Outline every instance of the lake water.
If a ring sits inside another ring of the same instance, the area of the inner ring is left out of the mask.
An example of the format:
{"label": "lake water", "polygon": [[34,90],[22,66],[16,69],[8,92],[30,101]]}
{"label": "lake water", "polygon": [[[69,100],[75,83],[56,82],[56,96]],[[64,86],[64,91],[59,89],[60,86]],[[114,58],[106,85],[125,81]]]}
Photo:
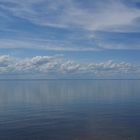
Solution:
{"label": "lake water", "polygon": [[140,140],[140,80],[9,80],[1,80],[0,83],[0,140]]}

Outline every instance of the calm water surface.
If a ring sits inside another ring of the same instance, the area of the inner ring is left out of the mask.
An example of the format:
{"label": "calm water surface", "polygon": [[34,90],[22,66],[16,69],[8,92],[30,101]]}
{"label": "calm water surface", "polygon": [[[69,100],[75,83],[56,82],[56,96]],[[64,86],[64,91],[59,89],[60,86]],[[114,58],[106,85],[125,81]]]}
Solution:
{"label": "calm water surface", "polygon": [[27,81],[17,80],[5,81],[0,81],[0,140],[140,140],[140,80],[40,80],[32,81],[34,80]]}

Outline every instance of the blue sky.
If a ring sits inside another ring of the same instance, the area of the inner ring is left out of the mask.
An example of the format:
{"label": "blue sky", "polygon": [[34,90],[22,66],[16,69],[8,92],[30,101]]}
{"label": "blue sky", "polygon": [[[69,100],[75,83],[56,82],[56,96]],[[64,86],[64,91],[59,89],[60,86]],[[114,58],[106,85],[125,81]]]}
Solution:
{"label": "blue sky", "polygon": [[46,78],[113,78],[140,78],[140,24],[140,0],[29,0],[25,2],[24,0],[0,0],[0,74],[1,78],[29,77]]}

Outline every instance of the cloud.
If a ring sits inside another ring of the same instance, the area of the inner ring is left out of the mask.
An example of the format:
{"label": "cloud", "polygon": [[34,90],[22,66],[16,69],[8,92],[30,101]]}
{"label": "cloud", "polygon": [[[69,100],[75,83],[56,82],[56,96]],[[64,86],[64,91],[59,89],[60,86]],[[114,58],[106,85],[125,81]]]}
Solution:
{"label": "cloud", "polygon": [[132,32],[128,33],[112,32],[96,32],[96,35],[92,38],[96,43],[97,44],[102,48],[107,49],[111,49],[122,50],[120,49],[127,50],[139,50],[140,48],[140,38],[139,40],[140,36],[140,33],[137,32],[137,33]]}
{"label": "cloud", "polygon": [[[9,12],[14,16],[22,18],[27,20],[35,24],[43,26],[62,27],[66,28],[69,27],[75,27],[82,28],[88,30],[94,30],[92,31],[99,30],[116,30],[125,25],[126,26],[133,25],[135,20],[140,17],[140,10],[134,7],[130,7],[126,5],[123,1],[119,0],[116,1],[112,0],[105,0],[104,2],[100,0],[99,1],[95,0],[96,1],[92,2],[89,0],[85,1],[71,0],[52,0],[54,1],[48,0],[49,1],[41,0],[30,0],[25,3],[24,1],[20,0],[12,0],[14,1],[8,0],[1,0],[0,7],[0,8]],[[87,5],[87,9],[86,7],[85,5]]]}
{"label": "cloud", "polygon": [[54,69],[56,67],[54,66],[58,64],[60,60],[59,60],[61,57],[60,58],[56,56],[50,57],[52,56],[37,56],[30,58],[26,58],[22,60],[16,62],[14,66],[13,64],[15,74],[16,72],[21,73],[36,73],[38,72],[43,73],[47,73],[49,71]]}
{"label": "cloud", "polygon": [[61,63],[60,70],[62,73],[73,73],[74,71],[74,73],[78,71],[80,71],[80,66],[81,68],[80,64],[78,64],[72,61],[68,61],[66,62],[62,64]]}
{"label": "cloud", "polygon": [[5,55],[1,55],[0,58],[0,73],[1,75],[5,74],[12,74],[16,75],[17,74],[24,75],[28,74],[29,75],[40,75],[38,74],[42,75],[42,73],[46,79],[49,75],[49,77],[54,78],[54,76],[61,78],[65,77],[68,78],[74,77],[73,78],[79,77],[82,78],[94,78],[99,77],[97,78],[102,78],[107,77],[105,78],[115,77],[120,76],[118,77],[124,76],[128,76],[127,79],[131,75],[135,76],[140,74],[140,67],[126,62],[116,62],[112,60],[109,60],[105,62],[93,63],[79,63],[75,61],[64,59],[64,57],[60,56],[37,56],[30,58],[14,58],[11,56]]}
{"label": "cloud", "polygon": [[12,58],[8,55],[1,55],[0,58],[0,67],[7,66],[10,61]]}
{"label": "cloud", "polygon": [[101,76],[105,75],[110,76],[113,74],[114,75],[129,74],[128,75],[133,73],[133,72],[135,73],[138,69],[139,68],[129,63],[125,62],[120,62],[118,63],[111,60],[104,62],[101,63],[91,64],[88,65],[88,69],[92,72],[93,71],[98,75],[103,75]]}
{"label": "cloud", "polygon": [[13,61],[13,57],[12,57],[8,55],[0,55],[0,73],[6,73],[10,71],[11,70],[10,66],[12,61]]}
{"label": "cloud", "polygon": [[[59,51],[95,51],[100,50],[96,47],[92,46],[92,44],[89,44],[89,46],[84,47],[79,40],[78,44],[77,42],[73,40],[73,44],[71,40],[58,40],[42,39],[34,39],[30,38],[18,39],[12,39],[6,38],[2,39],[1,37],[0,42],[0,48],[4,48],[4,49],[8,48],[11,49],[17,48],[15,49],[20,48],[29,48],[42,50]],[[87,45],[88,45],[88,43],[84,44]],[[76,42],[77,44],[77,45],[75,44]]]}
{"label": "cloud", "polygon": [[[0,48],[27,48],[44,49],[54,51],[94,51],[106,49],[140,49],[139,44],[139,36],[135,37],[128,36],[128,38],[125,38],[126,34],[121,38],[115,34],[122,33],[129,33],[131,34],[140,32],[140,8],[138,8],[137,3],[140,1],[134,0],[127,1],[125,0],[93,0],[95,1],[89,0],[32,0],[25,1],[21,0],[0,0],[0,16],[2,20],[0,22],[0,27],[3,33],[0,40]],[[113,33],[108,36],[108,32]],[[100,31],[100,35],[96,33]],[[106,34],[103,37],[102,34]],[[106,36],[107,33],[108,39]],[[114,36],[114,39],[111,37]]]}

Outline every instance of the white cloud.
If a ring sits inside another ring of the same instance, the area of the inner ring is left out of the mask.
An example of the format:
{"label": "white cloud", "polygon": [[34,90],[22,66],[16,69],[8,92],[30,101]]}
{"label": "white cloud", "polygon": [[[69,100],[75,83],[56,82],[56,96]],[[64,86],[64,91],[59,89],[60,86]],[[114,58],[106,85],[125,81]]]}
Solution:
{"label": "white cloud", "polygon": [[7,66],[10,61],[12,58],[8,55],[1,55],[0,58],[0,67],[5,66]]}
{"label": "white cloud", "polygon": [[[14,32],[15,36],[15,39],[12,39],[12,37],[0,39],[0,48],[33,48],[50,50],[55,51],[94,51],[102,49],[139,49],[139,42],[132,38],[131,44],[124,42],[126,41],[125,37],[122,42],[116,42],[112,43],[110,39],[106,40],[102,40],[102,37],[96,35],[96,31],[119,32],[139,32],[139,22],[138,20],[140,16],[140,9],[135,7],[126,5],[122,0],[103,0],[105,1],[97,0],[93,1],[87,0],[88,1],[82,0],[83,1],[71,0],[30,0],[26,1],[20,0],[0,0],[0,8],[6,12],[0,12],[0,16],[6,18],[7,23],[1,25],[3,32]],[[24,19],[40,27],[44,27],[48,26],[75,30],[69,36],[65,41],[65,36],[63,40],[58,37],[59,31],[54,31],[54,38],[51,40],[48,39],[42,31],[42,33],[45,38],[44,40],[38,39],[34,39],[33,33],[28,33],[25,31],[16,30],[10,28],[9,24],[13,23],[14,17],[17,17],[21,19]],[[86,42],[84,47],[79,43],[77,44],[78,41],[81,42],[85,39],[85,43]],[[91,40],[86,38],[90,38],[91,34],[94,36]],[[82,31],[77,34],[76,35],[75,31]],[[20,33],[21,39],[17,37]],[[88,43],[93,39],[93,42],[88,44]],[[23,36],[27,36],[23,40]],[[90,2],[90,4],[86,3]],[[6,26],[5,28],[2,26]]]}
{"label": "white cloud", "polygon": [[59,62],[61,57],[56,56],[50,57],[52,56],[37,56],[30,58],[26,58],[22,60],[17,61],[15,64],[14,66],[13,64],[15,74],[16,72],[21,73],[36,73],[38,72],[43,73],[47,73],[48,71],[53,69],[55,65]]}
{"label": "white cloud", "polygon": [[51,40],[47,39],[46,40],[40,39],[33,39],[29,38],[19,39],[10,39],[4,38],[6,39],[0,39],[0,48],[28,48],[44,50],[57,51],[95,51],[100,50],[96,47],[97,48],[93,47],[88,47],[90,46],[84,47],[78,46],[74,44],[70,41]]}
{"label": "white cloud", "polygon": [[79,65],[81,64],[78,64],[72,61],[66,61],[66,62],[61,64],[60,69],[62,73],[71,73],[79,71],[81,66]]}
{"label": "white cloud", "polygon": [[64,76],[68,78],[71,78],[72,75],[75,75],[75,78],[80,75],[80,77],[89,78],[93,78],[97,77],[101,78],[108,77],[106,78],[112,77],[119,76],[128,76],[133,75],[138,76],[140,73],[140,67],[126,62],[117,62],[110,60],[105,62],[93,63],[78,63],[75,61],[67,60],[65,59],[61,56],[37,56],[30,58],[24,58],[22,59],[18,58],[14,58],[10,56],[5,55],[1,55],[0,58],[0,64],[2,64],[0,68],[0,74],[22,74],[20,75],[27,74],[31,75],[33,74],[37,75],[38,74],[43,74],[47,76],[50,75],[53,77],[52,73],[60,77],[62,77]]}
{"label": "white cloud", "polygon": [[8,55],[0,55],[0,75],[2,73],[6,73],[10,71],[8,70],[11,70],[10,66],[13,62],[11,61],[13,61],[13,57],[12,57]]}
{"label": "white cloud", "polygon": [[130,74],[134,72],[135,73],[138,69],[139,68],[129,63],[125,62],[115,62],[111,60],[108,61],[100,63],[92,64],[90,64],[88,65],[88,69],[91,71],[93,71],[98,74],[105,75],[103,74],[107,75],[106,74],[111,76],[112,74],[116,75],[123,74]]}
{"label": "white cloud", "polygon": [[[2,0],[0,1],[4,3],[0,5],[1,8],[10,12],[15,16],[26,19],[35,24],[46,26],[67,27],[79,27],[88,30],[94,30],[92,31],[99,30],[118,30],[119,31],[121,27],[125,25],[126,26],[134,25],[134,21],[138,18],[140,17],[140,10],[130,7],[126,6],[121,0],[113,1],[115,0],[106,0],[105,2],[101,2],[96,5],[96,7],[86,9],[86,8],[79,5],[80,2],[78,3],[74,0],[46,0],[48,1],[42,0],[31,0],[24,2],[26,1],[20,0]],[[6,4],[3,4],[7,2],[14,6],[9,6]],[[93,4],[98,2],[96,1],[95,1],[91,3]],[[87,3],[84,1],[80,1],[82,2]]]}

